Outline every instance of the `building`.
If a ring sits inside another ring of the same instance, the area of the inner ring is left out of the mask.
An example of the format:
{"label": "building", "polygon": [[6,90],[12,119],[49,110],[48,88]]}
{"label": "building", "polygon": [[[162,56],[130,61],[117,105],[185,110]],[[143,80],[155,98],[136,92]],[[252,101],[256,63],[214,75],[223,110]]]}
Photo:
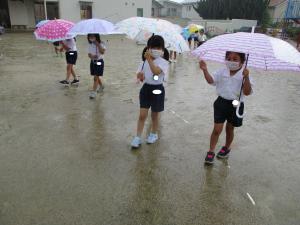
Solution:
{"label": "building", "polygon": [[[112,22],[117,22],[123,19],[134,16],[151,17],[152,0],[46,0],[47,16],[48,19],[60,18],[68,20],[73,22],[77,22],[83,19],[94,18],[106,19]],[[6,1],[7,9],[7,14],[9,22],[12,28],[34,28],[36,23],[41,20],[45,19],[45,9],[44,0],[0,0],[2,1]]]}
{"label": "building", "polygon": [[158,0],[158,4],[159,3],[164,7],[160,9],[160,17],[176,17],[181,18],[182,14],[182,5],[176,2],[175,2],[168,0]]}
{"label": "building", "polygon": [[184,0],[182,4],[182,18],[193,19],[198,19],[200,18],[199,14],[195,11],[194,7],[196,7],[198,2],[200,1],[198,0]]}
{"label": "building", "polygon": [[154,17],[161,17],[161,11],[164,6],[162,4],[155,0],[152,0],[152,7],[151,16]]}
{"label": "building", "polygon": [[269,6],[269,13],[271,18],[274,23],[282,21],[285,17],[285,15],[288,3],[288,0],[271,0]]}

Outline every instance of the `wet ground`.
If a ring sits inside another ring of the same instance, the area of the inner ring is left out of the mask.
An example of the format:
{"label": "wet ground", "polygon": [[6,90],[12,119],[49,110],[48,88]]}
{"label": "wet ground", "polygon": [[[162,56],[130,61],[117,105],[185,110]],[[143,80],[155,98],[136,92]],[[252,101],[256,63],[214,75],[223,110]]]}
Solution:
{"label": "wet ground", "polygon": [[[105,60],[105,91],[94,101],[88,100],[88,91],[92,83],[89,73],[89,61],[87,57],[87,43],[84,37],[78,38],[79,57],[76,71],[81,77],[80,87],[62,88],[57,82],[65,77],[65,58],[54,57],[52,45],[34,40],[32,34],[8,34],[1,36],[0,47],[0,225],[52,225],[57,224],[76,225],[97,225],[101,224],[140,225],[156,224],[165,225],[300,225],[300,153],[300,74],[284,72],[267,72],[250,70],[255,82],[255,94],[247,99],[246,106],[247,113],[243,127],[237,130],[232,153],[228,161],[217,161],[213,167],[205,168],[202,163],[209,144],[209,136],[213,125],[212,104],[216,97],[214,88],[206,84],[195,60],[186,55],[180,55],[177,64],[171,64],[169,78],[166,88],[167,95],[166,110],[161,116],[160,141],[152,146],[143,145],[139,151],[131,151],[129,144],[135,132],[138,113],[138,94],[140,86],[135,83],[135,72],[140,59],[142,47],[129,40],[118,37],[108,38],[108,48]],[[211,72],[221,65],[208,64]],[[223,134],[218,148],[225,139]],[[247,193],[253,198],[252,203]]]}

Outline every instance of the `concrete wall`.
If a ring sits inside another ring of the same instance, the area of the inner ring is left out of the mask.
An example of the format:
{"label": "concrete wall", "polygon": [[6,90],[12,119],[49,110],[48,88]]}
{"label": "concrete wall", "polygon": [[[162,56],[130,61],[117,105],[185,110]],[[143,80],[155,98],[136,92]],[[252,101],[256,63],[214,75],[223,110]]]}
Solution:
{"label": "concrete wall", "polygon": [[192,6],[192,4],[184,4],[182,10],[182,18],[195,19],[199,19],[201,18],[197,12],[196,12]]}
{"label": "concrete wall", "polygon": [[231,20],[191,20],[190,23],[193,23],[198,24],[203,26],[208,30],[215,31],[212,33],[220,34],[218,33],[231,32],[235,29],[238,29],[242,27],[248,27],[257,26],[257,21],[255,20],[248,20],[238,19],[235,19]]}

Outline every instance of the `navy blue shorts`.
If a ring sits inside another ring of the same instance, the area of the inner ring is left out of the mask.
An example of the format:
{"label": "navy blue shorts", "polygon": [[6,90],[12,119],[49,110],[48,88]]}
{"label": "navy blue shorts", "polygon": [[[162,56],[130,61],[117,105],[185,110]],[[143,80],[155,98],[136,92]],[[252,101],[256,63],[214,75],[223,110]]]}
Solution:
{"label": "navy blue shorts", "polygon": [[[217,123],[223,123],[226,121],[234,126],[234,127],[238,127],[242,126],[243,120],[243,118],[238,118],[236,115],[236,109],[232,104],[232,100],[227,100],[219,96],[214,103],[214,122]],[[243,114],[244,110],[244,103],[241,103],[239,110],[239,115]]]}
{"label": "navy blue shorts", "polygon": [[[140,101],[140,108],[144,108],[149,109],[151,106],[151,110],[154,112],[160,112],[164,111],[165,91],[164,87],[162,84],[158,85],[153,85],[147,84],[145,83],[142,88],[141,88],[139,97]],[[154,95],[153,90],[160,90],[161,92],[161,94],[155,94]]]}
{"label": "navy blue shorts", "polygon": [[66,61],[68,65],[69,64],[75,65],[77,60],[77,51],[70,51],[65,53],[66,57]]}
{"label": "navy blue shorts", "polygon": [[103,76],[104,70],[104,60],[102,59],[98,60],[91,60],[90,65],[90,74],[93,76]]}

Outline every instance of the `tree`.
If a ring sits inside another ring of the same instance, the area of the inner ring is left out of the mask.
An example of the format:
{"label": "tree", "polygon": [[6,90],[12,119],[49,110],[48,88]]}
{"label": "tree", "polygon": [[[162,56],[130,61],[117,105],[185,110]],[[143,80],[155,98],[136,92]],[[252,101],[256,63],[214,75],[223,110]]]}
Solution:
{"label": "tree", "polygon": [[206,19],[247,19],[258,20],[261,24],[261,22],[265,21],[268,16],[268,7],[270,0],[203,0],[198,2],[196,6],[194,6],[195,11],[203,18]]}

